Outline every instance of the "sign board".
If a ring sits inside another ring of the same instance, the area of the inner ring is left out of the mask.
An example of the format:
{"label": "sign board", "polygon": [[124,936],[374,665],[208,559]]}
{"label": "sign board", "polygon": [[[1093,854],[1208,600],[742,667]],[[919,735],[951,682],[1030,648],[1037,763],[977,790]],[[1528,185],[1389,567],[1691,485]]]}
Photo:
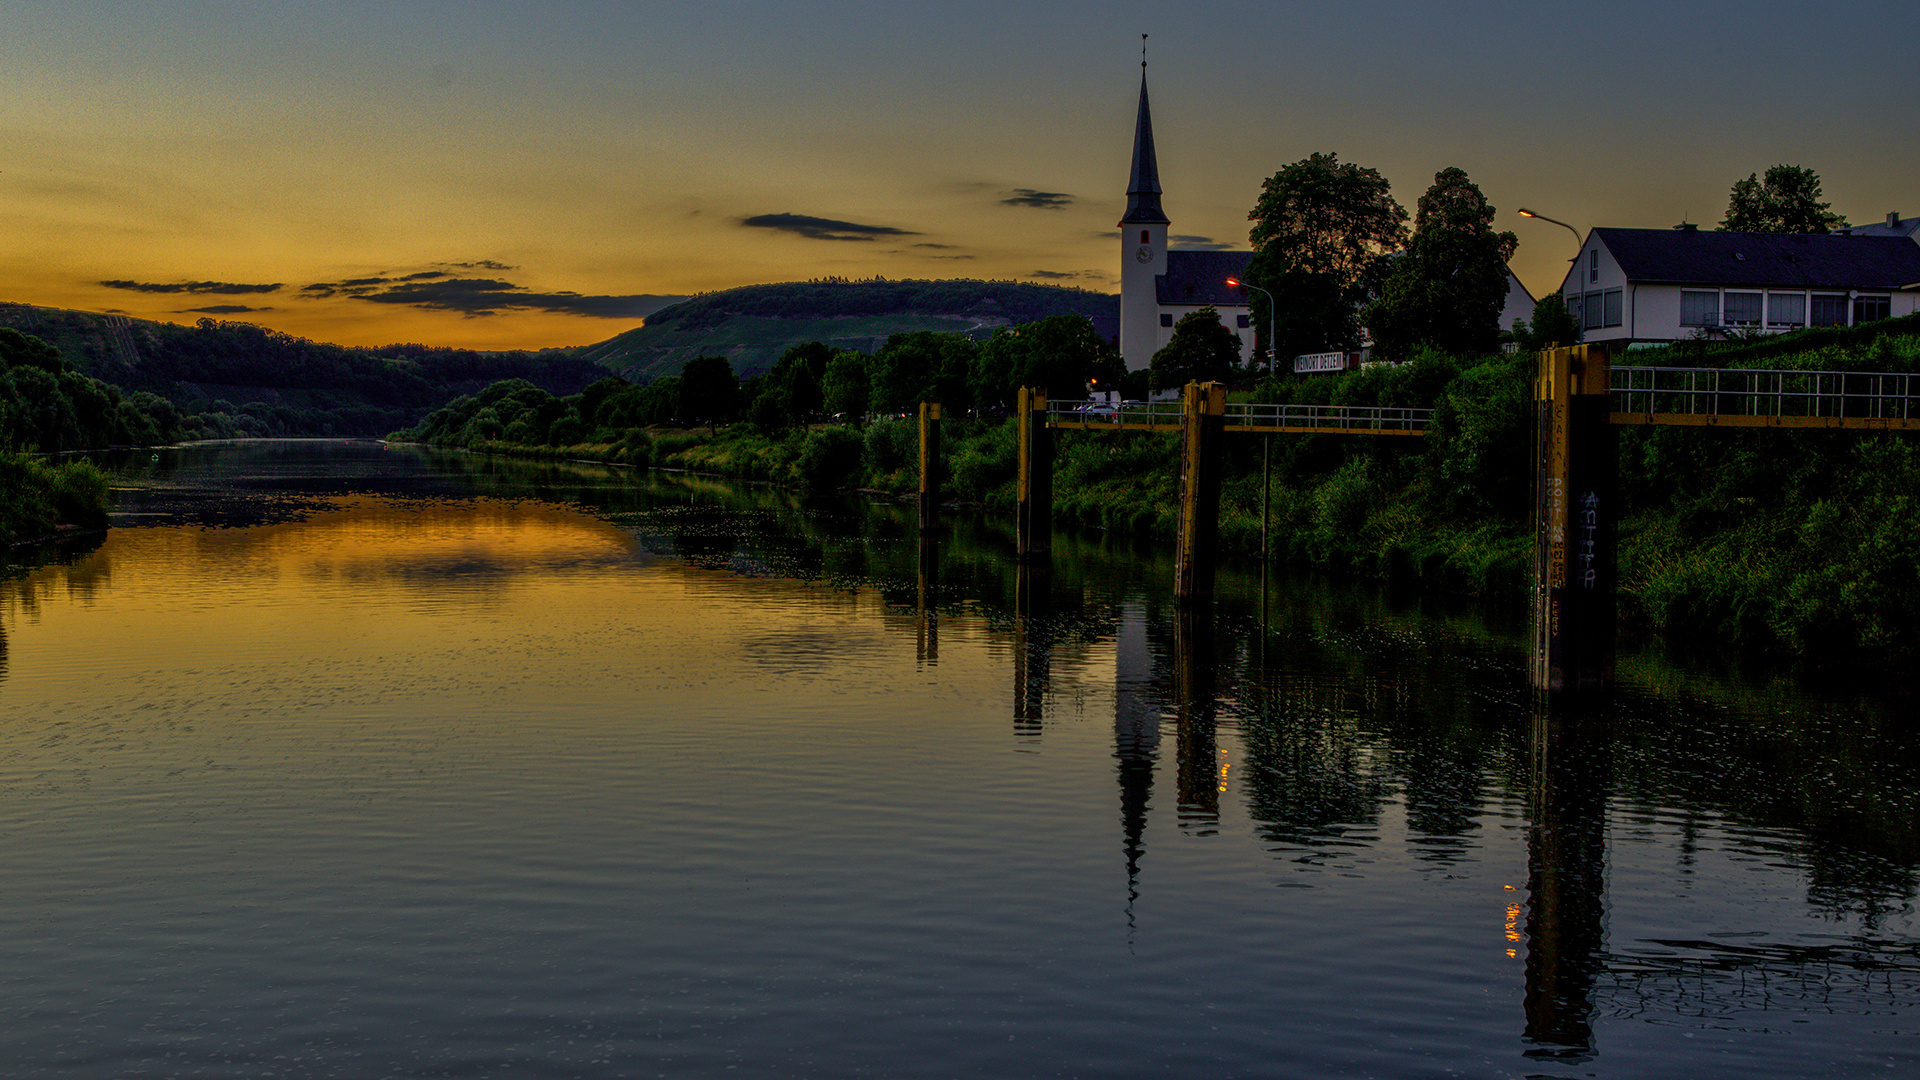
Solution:
{"label": "sign board", "polygon": [[1344,352],[1337,351],[1312,354],[1303,354],[1295,357],[1293,369],[1295,373],[1303,373],[1344,370],[1347,366],[1348,355]]}

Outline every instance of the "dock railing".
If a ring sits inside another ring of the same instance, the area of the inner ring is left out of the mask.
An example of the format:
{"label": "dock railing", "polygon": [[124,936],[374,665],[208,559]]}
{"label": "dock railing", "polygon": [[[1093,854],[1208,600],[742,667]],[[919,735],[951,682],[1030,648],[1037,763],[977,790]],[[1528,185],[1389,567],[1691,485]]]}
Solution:
{"label": "dock railing", "polygon": [[1613,366],[1610,381],[1612,423],[1629,425],[1650,424],[1804,427],[1920,427],[1920,376],[1900,373]]}

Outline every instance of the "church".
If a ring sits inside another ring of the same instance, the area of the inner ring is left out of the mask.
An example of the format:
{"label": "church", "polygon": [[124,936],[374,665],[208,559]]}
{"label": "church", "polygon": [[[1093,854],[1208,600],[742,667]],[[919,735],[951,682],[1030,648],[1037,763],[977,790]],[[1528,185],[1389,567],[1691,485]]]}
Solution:
{"label": "church", "polygon": [[1169,220],[1163,209],[1152,131],[1147,85],[1143,68],[1126,211],[1119,222],[1121,246],[1121,305],[1119,349],[1128,371],[1147,368],[1154,353],[1169,342],[1180,317],[1208,306],[1215,308],[1224,324],[1242,339],[1242,361],[1251,356],[1255,342],[1247,291],[1227,284],[1227,279],[1242,277],[1254,253],[1250,251],[1169,250]]}

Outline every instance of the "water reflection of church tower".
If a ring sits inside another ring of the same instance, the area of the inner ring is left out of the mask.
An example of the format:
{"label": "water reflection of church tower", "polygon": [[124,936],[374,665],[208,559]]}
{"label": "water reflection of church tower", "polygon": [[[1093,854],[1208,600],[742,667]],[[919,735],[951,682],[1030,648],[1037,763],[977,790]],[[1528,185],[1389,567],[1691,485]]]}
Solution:
{"label": "water reflection of church tower", "polygon": [[1160,709],[1153,692],[1154,664],[1148,637],[1148,612],[1145,600],[1137,596],[1121,604],[1115,646],[1114,742],[1130,900],[1137,894],[1137,882],[1160,739]]}

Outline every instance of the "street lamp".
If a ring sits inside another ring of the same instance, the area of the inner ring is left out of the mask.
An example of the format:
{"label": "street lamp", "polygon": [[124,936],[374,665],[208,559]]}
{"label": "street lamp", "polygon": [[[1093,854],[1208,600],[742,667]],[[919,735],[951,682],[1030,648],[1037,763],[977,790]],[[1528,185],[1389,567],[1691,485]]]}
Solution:
{"label": "street lamp", "polygon": [[1584,248],[1584,239],[1574,227],[1566,223],[1538,213],[1528,209],[1522,208],[1517,211],[1521,216],[1536,219],[1558,225],[1568,230],[1575,237],[1577,248],[1573,260],[1577,260],[1579,256],[1579,250]]}
{"label": "street lamp", "polygon": [[1272,380],[1274,373],[1274,362],[1278,345],[1275,329],[1277,324],[1276,306],[1273,295],[1260,287],[1253,286],[1233,277],[1224,280],[1230,286],[1258,291],[1266,295],[1269,301],[1269,312],[1270,318],[1268,379]]}

